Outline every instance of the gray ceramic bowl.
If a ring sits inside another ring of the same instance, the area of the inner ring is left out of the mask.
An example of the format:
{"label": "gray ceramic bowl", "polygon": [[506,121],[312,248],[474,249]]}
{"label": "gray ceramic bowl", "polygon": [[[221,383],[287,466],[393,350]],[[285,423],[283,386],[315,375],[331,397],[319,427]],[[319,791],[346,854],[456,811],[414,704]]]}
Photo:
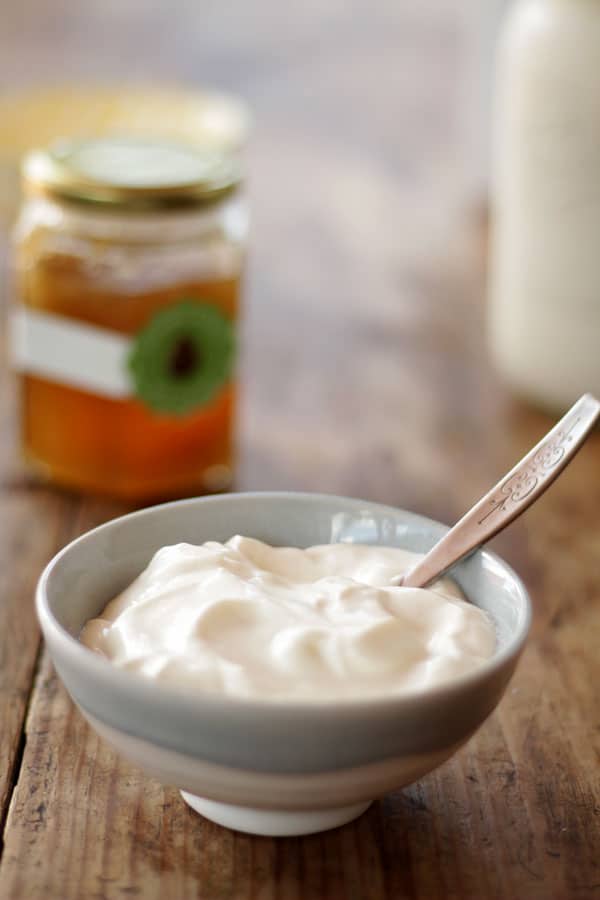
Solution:
{"label": "gray ceramic bowl", "polygon": [[73,700],[96,730],[126,756],[160,781],[180,788],[187,802],[213,820],[241,830],[266,834],[298,834],[333,827],[361,813],[373,798],[412,782],[447,759],[480,726],[499,701],[522,651],[530,624],[530,602],[523,584],[510,568],[493,554],[480,551],[454,569],[453,575],[469,599],[491,615],[497,631],[496,654],[479,668],[444,685],[397,697],[327,703],[257,701],[210,695],[192,696],[116,668],[79,643],[77,637],[85,621],[94,616],[145,567],[157,548],[178,542],[225,541],[237,532],[277,545],[303,546],[342,541],[387,545],[425,552],[447,530],[444,526],[410,512],[353,499],[324,495],[284,493],[247,493],[200,498],[161,505],[113,520],[73,541],[51,561],[41,576],[37,592],[37,612],[54,664]]}

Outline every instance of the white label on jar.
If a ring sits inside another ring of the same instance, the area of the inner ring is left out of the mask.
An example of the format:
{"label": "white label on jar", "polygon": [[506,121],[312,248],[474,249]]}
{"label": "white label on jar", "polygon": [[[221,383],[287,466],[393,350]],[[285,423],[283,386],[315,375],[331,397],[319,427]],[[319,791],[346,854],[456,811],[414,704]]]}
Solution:
{"label": "white label on jar", "polygon": [[135,398],[155,414],[185,416],[213,403],[226,387],[233,376],[235,356],[235,336],[233,322],[212,302],[183,297],[154,313],[136,334],[128,336],[92,324],[20,306],[13,315],[11,324],[13,361],[16,370],[113,399]]}
{"label": "white label on jar", "polygon": [[19,306],[12,314],[10,325],[10,338],[13,366],[16,370],[112,398],[124,398],[133,395],[133,388],[127,369],[127,358],[132,343],[130,338],[110,330],[64,317]]}

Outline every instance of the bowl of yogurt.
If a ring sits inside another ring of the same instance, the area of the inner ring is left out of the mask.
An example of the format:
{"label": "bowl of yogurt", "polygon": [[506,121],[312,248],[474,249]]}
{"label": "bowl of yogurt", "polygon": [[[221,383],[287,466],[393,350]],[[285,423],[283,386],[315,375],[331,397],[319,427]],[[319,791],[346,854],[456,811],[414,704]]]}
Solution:
{"label": "bowl of yogurt", "polygon": [[142,510],[104,524],[69,544],[48,564],[37,585],[37,612],[54,664],[72,698],[93,728],[127,758],[164,783],[178,787],[189,806],[221,825],[256,834],[281,835],[304,834],[335,827],[360,815],[376,797],[411,783],[446,760],[472,735],[499,702],[524,646],[531,621],[530,601],[521,580],[494,554],[481,550],[454,568],[451,576],[424,590],[394,586],[393,580],[441,537],[446,527],[413,513],[360,500],[317,494],[245,493],[184,500]]}

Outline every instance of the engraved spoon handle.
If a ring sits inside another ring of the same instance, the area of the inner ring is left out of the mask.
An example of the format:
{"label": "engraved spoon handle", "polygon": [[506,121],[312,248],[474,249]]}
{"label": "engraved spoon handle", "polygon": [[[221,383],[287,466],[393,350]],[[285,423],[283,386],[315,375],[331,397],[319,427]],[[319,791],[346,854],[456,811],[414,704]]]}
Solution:
{"label": "engraved spoon handle", "polygon": [[520,515],[546,490],[575,455],[600,417],[600,403],[590,394],[583,395],[546,436],[489,492],[456,523],[450,531],[408,572],[393,581],[408,587],[425,587],[470,553],[486,542]]}

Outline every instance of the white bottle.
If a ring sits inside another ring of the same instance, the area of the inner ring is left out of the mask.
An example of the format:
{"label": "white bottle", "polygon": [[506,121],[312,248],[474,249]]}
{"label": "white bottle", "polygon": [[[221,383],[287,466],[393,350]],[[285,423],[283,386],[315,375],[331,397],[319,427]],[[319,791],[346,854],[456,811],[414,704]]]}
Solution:
{"label": "white bottle", "polygon": [[490,340],[492,355],[501,373],[518,392],[545,407],[557,411],[567,407],[584,391],[600,392],[600,0],[519,0],[509,15],[500,42],[497,64],[493,173],[494,219],[491,254]]}

